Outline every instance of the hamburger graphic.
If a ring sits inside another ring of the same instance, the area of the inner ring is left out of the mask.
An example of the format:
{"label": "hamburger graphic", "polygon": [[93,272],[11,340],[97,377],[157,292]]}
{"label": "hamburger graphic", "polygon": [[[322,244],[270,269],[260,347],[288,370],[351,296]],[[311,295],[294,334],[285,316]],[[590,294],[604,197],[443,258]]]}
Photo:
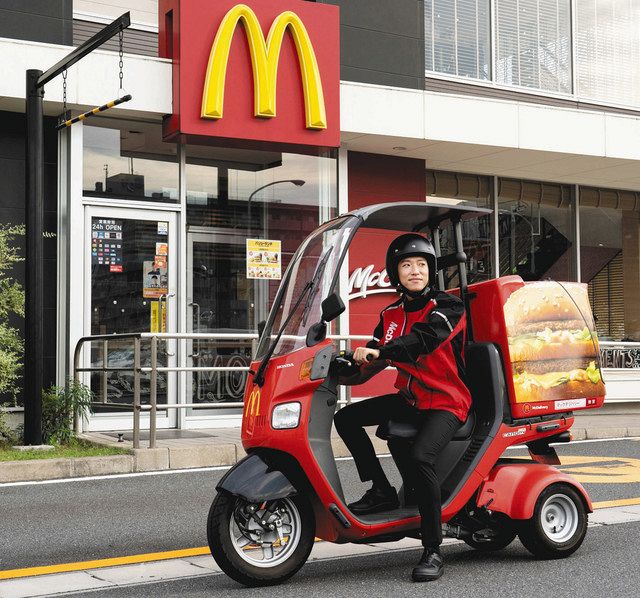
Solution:
{"label": "hamburger graphic", "polygon": [[605,390],[600,371],[598,347],[586,286],[578,283],[558,283],[551,280],[527,284],[510,295],[504,306],[504,313],[517,403],[523,403],[604,396]]}

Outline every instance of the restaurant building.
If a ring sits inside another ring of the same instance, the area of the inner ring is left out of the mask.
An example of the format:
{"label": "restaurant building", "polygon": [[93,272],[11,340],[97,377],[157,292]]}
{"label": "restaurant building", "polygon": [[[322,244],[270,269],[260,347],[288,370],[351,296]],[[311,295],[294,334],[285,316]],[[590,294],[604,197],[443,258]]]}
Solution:
{"label": "restaurant building", "polygon": [[[26,69],[46,69],[124,11],[131,10],[132,26],[124,33],[123,79],[120,89],[118,37],[68,70],[66,104],[75,114],[129,92],[133,100],[57,133],[52,127],[63,110],[63,79],[46,86],[45,346],[47,383],[61,383],[72,373],[74,348],[81,337],[118,333],[157,332],[229,334],[237,338],[161,342],[160,360],[165,367],[246,367],[253,345],[239,335],[254,333],[267,314],[280,277],[301,240],[322,222],[363,205],[391,201],[462,201],[491,209],[491,215],[464,226],[470,282],[516,273],[526,280],[550,279],[586,282],[601,342],[608,405],[622,409],[638,400],[640,321],[640,5],[606,0],[423,0],[310,2],[303,0],[202,1],[198,0],[60,0],[30,8],[0,0],[0,49],[5,59],[0,89],[0,222],[24,223],[24,94]],[[240,410],[223,405],[241,399],[246,372],[160,373],[158,402],[219,403],[223,408],[170,410],[161,414],[159,428],[196,428],[239,425]],[[383,270],[385,243],[368,243],[351,251],[343,292],[349,308],[341,323],[341,334],[370,334],[380,308],[394,299]],[[131,413],[107,404],[132,401],[133,383],[131,342],[109,342],[108,365],[122,370],[92,375],[91,386],[108,399],[84,425],[89,430],[130,429]],[[101,365],[103,341],[86,350],[83,365]],[[442,232],[443,254],[451,237],[447,229]],[[454,275],[445,277],[449,288],[457,285]],[[149,385],[142,379],[143,402]]]}

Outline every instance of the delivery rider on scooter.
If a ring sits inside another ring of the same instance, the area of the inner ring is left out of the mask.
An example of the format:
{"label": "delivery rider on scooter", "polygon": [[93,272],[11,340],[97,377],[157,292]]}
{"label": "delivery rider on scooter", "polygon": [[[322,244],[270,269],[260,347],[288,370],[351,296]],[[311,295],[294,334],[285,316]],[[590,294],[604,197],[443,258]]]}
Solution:
{"label": "delivery rider on scooter", "polygon": [[405,503],[417,503],[422,520],[421,533],[424,553],[411,575],[415,582],[438,579],[443,573],[440,485],[434,468],[437,456],[466,420],[471,402],[470,393],[465,383],[464,349],[466,329],[465,309],[461,300],[432,286],[437,273],[436,255],[432,243],[417,233],[400,235],[389,246],[386,258],[387,275],[402,297],[382,311],[371,342],[355,350],[353,358],[360,371],[340,382],[351,384],[364,382],[388,364],[397,368],[396,393],[372,398],[349,405],[337,412],[335,419],[336,429],[352,454],[362,481],[372,481],[372,486],[361,499],[348,505],[353,514],[367,514],[396,509],[399,505],[396,491],[390,484],[377,458],[372,444],[363,427],[377,425],[390,420],[419,422],[419,431],[412,446],[402,441],[388,441],[395,463],[408,465],[400,468],[405,488]]}

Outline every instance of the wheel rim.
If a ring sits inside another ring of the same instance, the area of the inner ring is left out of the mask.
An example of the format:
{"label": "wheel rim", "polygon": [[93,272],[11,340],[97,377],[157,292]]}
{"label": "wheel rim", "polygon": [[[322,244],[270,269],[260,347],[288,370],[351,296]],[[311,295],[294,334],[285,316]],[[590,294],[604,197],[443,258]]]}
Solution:
{"label": "wheel rim", "polygon": [[251,503],[238,499],[236,506],[232,514],[229,529],[231,540],[231,544],[241,559],[250,564],[257,567],[267,568],[276,566],[287,560],[294,552],[300,541],[302,533],[302,522],[298,509],[290,499],[285,498],[275,501],[271,501],[260,504]]}
{"label": "wheel rim", "polygon": [[541,510],[541,520],[542,528],[546,536],[555,543],[564,543],[571,539],[575,533],[578,527],[579,518],[578,509],[574,501],[564,494],[555,494],[548,498],[545,502]]}

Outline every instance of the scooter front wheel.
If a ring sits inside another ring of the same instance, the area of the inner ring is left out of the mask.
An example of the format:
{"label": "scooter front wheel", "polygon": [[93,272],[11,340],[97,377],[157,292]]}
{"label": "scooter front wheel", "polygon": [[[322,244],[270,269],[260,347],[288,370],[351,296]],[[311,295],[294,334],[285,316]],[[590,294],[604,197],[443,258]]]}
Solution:
{"label": "scooter front wheel", "polygon": [[224,572],[239,583],[250,587],[274,585],[281,583],[296,573],[306,561],[313,546],[315,534],[315,521],[312,507],[304,496],[297,495],[281,499],[252,503],[222,490],[214,500],[210,510],[207,525],[208,542],[213,557]]}
{"label": "scooter front wheel", "polygon": [[544,490],[537,500],[532,518],[523,522],[519,532],[519,537],[525,548],[535,556],[544,559],[555,559],[567,557],[577,550],[583,542],[587,529],[588,517],[582,497],[568,484],[553,484]]}

